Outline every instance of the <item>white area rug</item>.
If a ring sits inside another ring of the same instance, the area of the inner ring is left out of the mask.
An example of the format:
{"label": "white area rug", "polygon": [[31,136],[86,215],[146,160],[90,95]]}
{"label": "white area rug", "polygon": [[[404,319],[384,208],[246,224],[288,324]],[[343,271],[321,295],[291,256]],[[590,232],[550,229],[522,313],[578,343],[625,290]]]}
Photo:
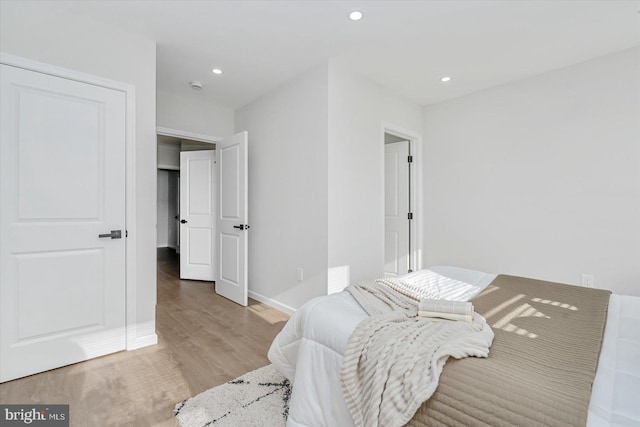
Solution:
{"label": "white area rug", "polygon": [[177,404],[174,413],[182,427],[227,426],[285,426],[288,413],[288,404],[291,392],[290,382],[271,365],[264,367],[246,374],[225,384],[215,387]]}

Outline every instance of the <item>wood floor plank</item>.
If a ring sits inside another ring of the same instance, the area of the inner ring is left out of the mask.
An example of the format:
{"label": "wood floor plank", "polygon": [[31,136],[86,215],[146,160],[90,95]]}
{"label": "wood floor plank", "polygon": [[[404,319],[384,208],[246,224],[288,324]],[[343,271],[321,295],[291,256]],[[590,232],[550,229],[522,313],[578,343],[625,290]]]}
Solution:
{"label": "wood floor plank", "polygon": [[158,280],[157,329],[159,344],[129,352],[125,351],[8,382],[0,385],[0,402],[22,404],[70,404],[71,426],[176,426],[173,410],[175,403],[269,363],[266,356],[269,346],[288,318],[286,314],[253,300],[249,301],[251,307],[242,307],[215,294],[213,283],[179,280],[179,259],[171,249],[159,250],[158,263]]}

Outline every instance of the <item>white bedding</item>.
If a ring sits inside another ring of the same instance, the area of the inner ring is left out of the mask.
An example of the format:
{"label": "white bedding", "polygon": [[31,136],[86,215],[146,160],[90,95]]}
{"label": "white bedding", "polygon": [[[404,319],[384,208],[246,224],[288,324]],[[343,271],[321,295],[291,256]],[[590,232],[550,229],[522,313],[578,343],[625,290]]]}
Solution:
{"label": "white bedding", "polygon": [[[355,328],[367,315],[347,291],[310,300],[298,310],[275,339],[269,351],[269,359],[293,384],[287,425],[291,427],[332,426],[352,426],[353,422],[342,396],[339,374],[343,355],[349,336]],[[603,344],[592,394],[587,423],[588,427],[613,426],[640,426],[640,297],[611,295]],[[444,299],[469,300],[487,286],[496,276],[491,274],[455,267],[439,266],[406,275],[401,279],[412,284],[427,284],[433,289],[437,289]]]}

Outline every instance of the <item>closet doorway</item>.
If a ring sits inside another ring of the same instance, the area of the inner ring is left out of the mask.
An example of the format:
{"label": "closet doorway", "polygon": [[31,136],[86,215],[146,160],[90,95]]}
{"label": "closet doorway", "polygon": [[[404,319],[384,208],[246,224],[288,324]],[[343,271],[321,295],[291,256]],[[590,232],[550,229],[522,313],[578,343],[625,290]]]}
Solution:
{"label": "closet doorway", "polygon": [[419,161],[420,137],[404,131],[395,130],[386,125],[383,132],[384,158],[384,272],[385,277],[397,277],[421,268],[421,247],[419,214],[421,213],[420,178]]}

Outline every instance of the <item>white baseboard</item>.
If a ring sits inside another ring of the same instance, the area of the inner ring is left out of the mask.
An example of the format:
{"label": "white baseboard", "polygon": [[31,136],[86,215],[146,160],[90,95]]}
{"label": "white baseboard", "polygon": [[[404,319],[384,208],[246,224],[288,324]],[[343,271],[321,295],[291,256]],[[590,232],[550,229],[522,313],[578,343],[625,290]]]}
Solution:
{"label": "white baseboard", "polygon": [[249,297],[267,305],[283,312],[287,314],[292,315],[298,310],[294,308],[270,298],[264,296],[256,293],[252,291],[248,291],[248,295]]}
{"label": "white baseboard", "polygon": [[141,337],[137,337],[132,346],[126,349],[129,350],[134,350],[145,347],[153,345],[156,345],[158,342],[158,338],[157,334],[153,333],[155,334],[146,335]]}

